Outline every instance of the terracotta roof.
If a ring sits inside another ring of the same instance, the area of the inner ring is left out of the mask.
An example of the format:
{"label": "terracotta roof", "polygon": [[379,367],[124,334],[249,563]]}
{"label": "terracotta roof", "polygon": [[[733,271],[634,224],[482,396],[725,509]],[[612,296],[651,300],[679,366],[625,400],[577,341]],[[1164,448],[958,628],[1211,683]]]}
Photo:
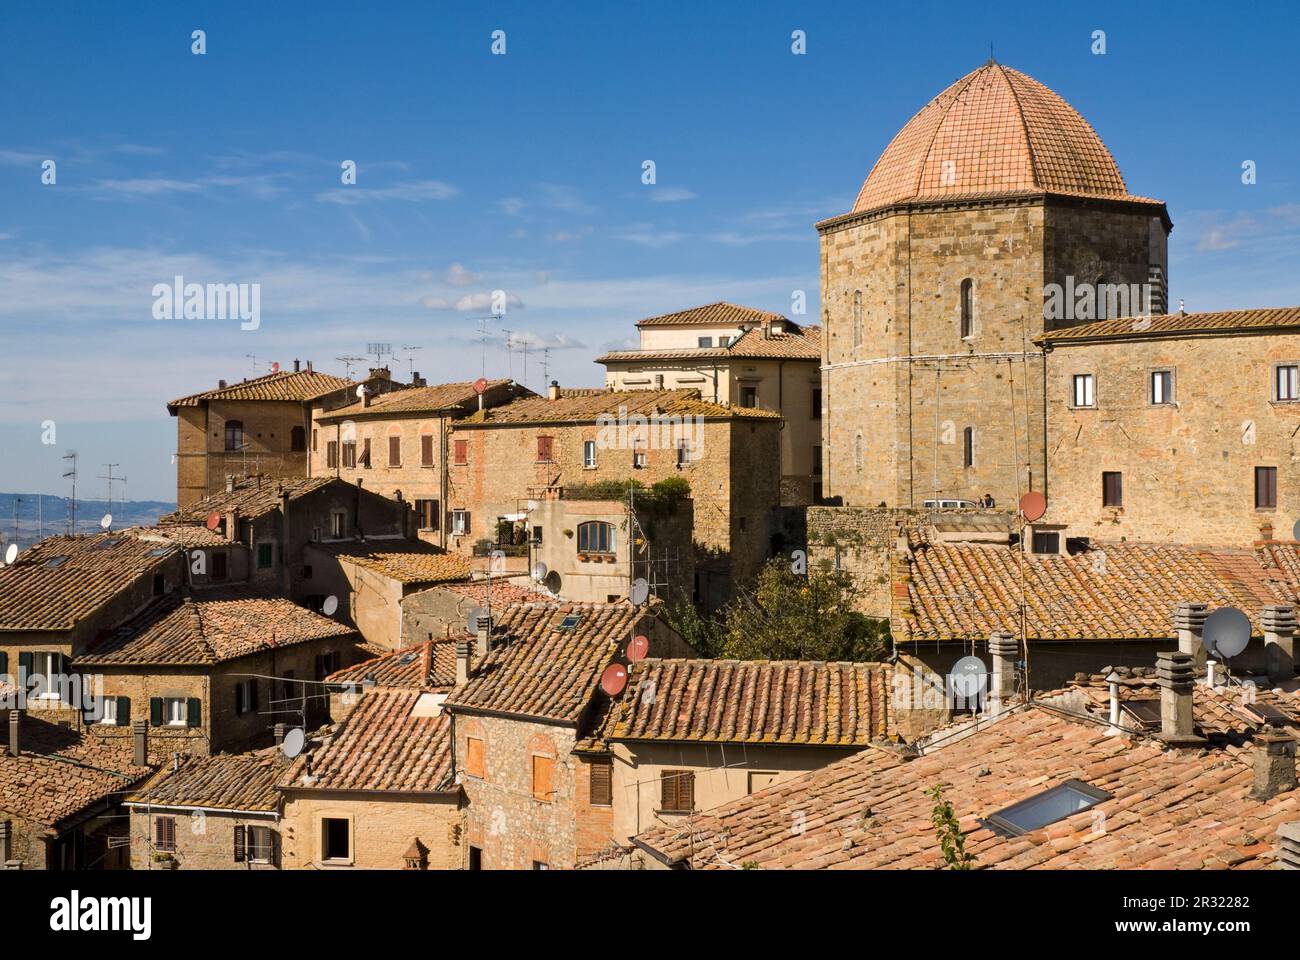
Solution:
{"label": "terracotta roof", "polygon": [[600,416],[644,415],[695,416],[709,418],[781,419],[779,412],[753,408],[729,407],[702,400],[697,389],[677,389],[615,392],[609,391],[578,396],[562,396],[557,400],[540,397],[519,400],[497,407],[478,411],[454,424],[456,430],[482,425],[537,423],[595,423]]}
{"label": "terracotta roof", "polygon": [[752,329],[726,347],[706,348],[682,348],[612,351],[597,358],[597,363],[632,362],[648,360],[735,359],[804,359],[821,361],[821,327],[814,325],[801,328],[801,332],[772,333],[765,339],[759,329]]}
{"label": "terracotta roof", "polygon": [[[390,416],[398,414],[435,414],[461,410],[467,412],[477,407],[477,394],[471,381],[401,389],[372,396],[369,406],[360,401],[329,411],[320,417],[321,422],[360,416]],[[530,391],[508,379],[489,380],[484,393],[503,393],[507,396],[531,395]]]}
{"label": "terracotta roof", "polygon": [[232,546],[230,542],[219,532],[207,529],[205,525],[189,524],[169,524],[165,525],[145,526],[130,528],[127,532],[142,539],[173,543],[187,549],[207,547]]}
{"label": "terracotta roof", "polygon": [[174,416],[178,407],[193,407],[212,400],[305,401],[353,385],[352,381],[315,371],[304,370],[299,372],[283,371],[231,384],[225,387],[194,394],[171,401],[167,404],[169,412]]}
{"label": "terracotta roof", "polygon": [[452,592],[471,600],[481,605],[486,605],[490,595],[493,604],[512,604],[550,598],[543,589],[521,586],[505,581],[495,580],[489,585],[484,579],[463,583],[444,584],[433,588]]}
{"label": "terracotta roof", "polygon": [[887,666],[876,663],[834,663],[803,661],[767,661],[648,659],[630,665],[628,687],[613,703],[595,736],[607,740],[639,740],[860,747],[890,734],[888,712],[890,685]]}
{"label": "terracotta roof", "polygon": [[1173,337],[1201,334],[1263,333],[1300,327],[1300,307],[1283,307],[1192,313],[1180,313],[1123,317],[1087,323],[1046,332],[1034,338],[1035,343],[1065,346],[1075,342]]}
{"label": "terracotta roof", "polygon": [[[1214,687],[1198,681],[1193,692],[1195,726],[1197,734],[1204,737],[1244,738],[1266,727],[1267,723],[1261,714],[1251,712],[1251,704],[1256,703],[1276,708],[1292,720],[1282,725],[1294,735],[1300,735],[1300,699],[1291,683],[1291,688],[1245,685],[1235,682]],[[1121,677],[1117,682],[1121,702],[1160,699],[1160,689],[1154,675]],[[1070,687],[1081,691],[1099,715],[1109,712],[1109,682],[1102,673],[1071,682]],[[1120,725],[1137,729],[1136,721],[1122,714]]]}
{"label": "terracotta roof", "polygon": [[44,540],[19,554],[14,563],[0,568],[0,630],[68,630],[144,576],[160,567],[178,552],[178,546],[142,539],[125,532],[108,532],[87,536],[55,536]]}
{"label": "terracotta roof", "polygon": [[136,766],[133,761],[133,748],[129,740],[117,739],[84,738],[73,730],[24,714],[20,733],[21,753],[15,758],[6,751],[0,755],[0,810],[52,827],[94,804],[126,793],[152,772],[150,767]]}
{"label": "terracotta roof", "polygon": [[984,640],[995,630],[1019,631],[1020,565],[1023,560],[1028,637],[1039,640],[1155,639],[1173,636],[1172,613],[1180,602],[1203,602],[1213,608],[1234,605],[1250,616],[1258,634],[1259,608],[1288,601],[1277,576],[1264,569],[1251,551],[1093,541],[1090,550],[1070,556],[1023,554],[1017,546],[934,544],[913,540],[906,582],[894,582],[894,633],[899,642]]}
{"label": "terracotta roof", "polygon": [[[452,709],[542,718],[566,724],[578,724],[594,698],[601,673],[612,662],[618,644],[631,637],[644,612],[629,603],[534,603],[512,604],[502,610],[493,627],[493,648],[485,659],[474,662],[471,680],[451,693],[446,705]],[[575,621],[571,628],[561,625],[571,618]]]}
{"label": "terracotta roof", "polygon": [[287,491],[291,502],[334,483],[350,486],[336,477],[327,476],[304,478],[275,478],[255,476],[236,481],[232,492],[220,491],[159,519],[161,526],[180,524],[204,524],[211,513],[216,512],[224,516],[229,509],[238,509],[241,519],[253,519],[278,510],[281,504],[280,494]]}
{"label": "terracotta roof", "polygon": [[442,639],[423,642],[396,650],[338,671],[326,677],[325,682],[339,684],[355,684],[371,679],[378,687],[422,689],[447,688],[454,687],[456,676],[455,639]]}
{"label": "terracotta roof", "polygon": [[1093,128],[1061,97],[1037,81],[1009,67],[990,61],[952,84],[922,108],[895,136],[877,161],[855,201],[854,214],[902,203],[1023,193],[1046,193],[1159,203],[1131,196],[1115,161]]}
{"label": "terracotta roof", "polygon": [[430,717],[416,709],[426,695],[417,691],[373,691],[362,695],[358,704],[334,730],[326,742],[299,756],[278,786],[285,790],[376,791],[408,793],[453,792],[459,789],[452,779],[450,721],[445,711]]}
{"label": "terracotta roof", "polygon": [[174,770],[169,766],[157,777],[127,798],[127,803],[148,804],[154,806],[191,807],[248,812],[279,812],[280,796],[274,787],[289,765],[277,747],[250,754],[222,755],[182,758],[179,770]]}
{"label": "terracotta roof", "polygon": [[432,584],[469,579],[470,574],[470,560],[463,555],[450,553],[420,541],[397,539],[374,539],[365,541],[314,543],[312,547],[405,584]]}
{"label": "terracotta roof", "polygon": [[283,598],[262,596],[241,588],[197,591],[189,598],[176,593],[163,597],[95,644],[82,656],[76,658],[76,666],[141,664],[156,665],[211,665],[267,650],[290,646],[317,639],[354,636],[353,629]]}
{"label": "terracotta roof", "polygon": [[675,312],[642,319],[636,323],[637,327],[683,325],[736,326],[751,324],[757,325],[767,322],[789,322],[781,314],[720,301]]}
{"label": "terracotta roof", "polygon": [[[1167,751],[1157,739],[1110,735],[1105,724],[1077,720],[1044,706],[1020,707],[962,738],[954,738],[909,760],[896,751],[872,747],[836,763],[693,817],[689,824],[658,827],[637,837],[635,842],[670,863],[711,870],[754,866],[772,869],[940,869],[944,863],[931,818],[934,801],[925,791],[940,784],[966,835],[965,849],[976,856],[975,868],[1124,869],[1262,869],[1274,863],[1277,826],[1300,818],[1300,790],[1291,790],[1265,802],[1251,799],[1253,747],[1223,746],[1216,749]],[[1022,836],[1002,837],[980,824],[981,819],[1074,778],[1112,795],[1110,799]]]}

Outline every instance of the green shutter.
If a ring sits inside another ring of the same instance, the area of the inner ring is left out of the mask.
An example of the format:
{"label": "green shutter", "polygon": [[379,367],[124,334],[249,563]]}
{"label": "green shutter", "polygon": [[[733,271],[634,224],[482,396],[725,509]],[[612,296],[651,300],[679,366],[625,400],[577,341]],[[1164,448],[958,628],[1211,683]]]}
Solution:
{"label": "green shutter", "polygon": [[187,704],[187,723],[189,727],[196,727],[200,725],[200,719],[201,713],[200,700],[196,698],[189,698]]}
{"label": "green shutter", "polygon": [[8,653],[0,650],[0,677],[8,674]]}
{"label": "green shutter", "polygon": [[19,653],[19,664],[20,672],[23,676],[21,682],[30,682],[34,667],[34,654],[29,651]]}
{"label": "green shutter", "polygon": [[163,721],[163,702],[161,698],[157,697],[153,697],[149,699],[150,709],[150,722],[152,726],[161,726]]}
{"label": "green shutter", "polygon": [[234,849],[233,858],[235,862],[244,862],[246,858],[246,826],[237,824],[234,828]]}
{"label": "green shutter", "polygon": [[122,726],[129,725],[130,721],[130,698],[126,696],[117,696],[117,723]]}

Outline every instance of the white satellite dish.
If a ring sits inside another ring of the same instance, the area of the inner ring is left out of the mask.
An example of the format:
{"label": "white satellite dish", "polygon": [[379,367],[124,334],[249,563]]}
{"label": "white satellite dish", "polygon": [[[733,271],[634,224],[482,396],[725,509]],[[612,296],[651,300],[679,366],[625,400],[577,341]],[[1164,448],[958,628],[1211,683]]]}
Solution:
{"label": "white satellite dish", "polygon": [[281,750],[285,756],[292,759],[298,756],[302,751],[305,745],[305,734],[302,728],[293,728],[286,733],[281,744]]}
{"label": "white satellite dish", "polygon": [[1227,659],[1238,655],[1245,650],[1250,640],[1251,626],[1249,618],[1241,611],[1233,607],[1225,607],[1217,610],[1206,618],[1203,629],[1203,641],[1207,652],[1218,658]]}
{"label": "white satellite dish", "polygon": [[630,598],[633,605],[638,606],[643,604],[647,601],[649,593],[649,585],[645,578],[638,578],[632,583],[630,594]]}
{"label": "white satellite dish", "polygon": [[987,688],[988,674],[987,667],[982,659],[976,656],[968,655],[957,660],[953,665],[948,675],[949,692],[953,695],[967,701],[977,697]]}
{"label": "white satellite dish", "polygon": [[366,388],[365,384],[360,384],[356,389],[356,394],[358,398],[364,399],[366,392]]}
{"label": "white satellite dish", "polygon": [[111,527],[113,520],[111,513],[107,513],[101,518],[100,527],[106,530]]}
{"label": "white satellite dish", "polygon": [[19,552],[18,547],[16,543],[12,543],[5,549],[4,560],[5,564],[8,565],[13,564]]}
{"label": "white satellite dish", "polygon": [[540,582],[544,580],[548,572],[547,565],[543,562],[539,561],[533,565],[531,572],[531,576],[533,580]]}
{"label": "white satellite dish", "polygon": [[322,612],[327,616],[333,616],[337,610],[339,605],[338,597],[331,595],[324,600],[322,607]]}

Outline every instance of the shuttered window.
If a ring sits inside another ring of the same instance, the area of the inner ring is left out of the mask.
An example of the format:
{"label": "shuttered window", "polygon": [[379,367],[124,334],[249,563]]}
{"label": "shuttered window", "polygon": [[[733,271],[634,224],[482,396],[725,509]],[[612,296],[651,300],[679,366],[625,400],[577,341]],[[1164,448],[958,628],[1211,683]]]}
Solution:
{"label": "shuttered window", "polygon": [[470,737],[467,740],[465,770],[468,775],[482,779],[485,775],[485,744],[482,739]]}
{"label": "shuttered window", "polygon": [[454,445],[455,464],[464,465],[468,463],[468,440],[455,440]]}
{"label": "shuttered window", "polygon": [[155,847],[161,852],[174,852],[176,848],[176,829],[175,818],[171,816],[160,816],[155,818]]}
{"label": "shuttered window", "polygon": [[391,467],[400,467],[401,463],[401,439],[397,436],[392,436],[388,438],[388,465]]}
{"label": "shuttered window", "polygon": [[534,799],[549,803],[553,798],[553,790],[554,758],[545,756],[535,755],[532,759],[532,789]]}
{"label": "shuttered window", "polygon": [[1103,472],[1102,476],[1103,484],[1103,507],[1122,507],[1123,503],[1122,488],[1122,472]]}
{"label": "shuttered window", "polygon": [[592,761],[589,766],[590,770],[590,804],[600,806],[608,806],[612,804],[612,762],[607,759]]}
{"label": "shuttered window", "polygon": [[234,843],[233,858],[235,862],[243,862],[247,859],[246,854],[246,840],[247,828],[242,825],[235,825],[233,833],[233,839]]}
{"label": "shuttered window", "polygon": [[1255,468],[1255,509],[1277,508],[1277,467],[1260,466]]}
{"label": "shuttered window", "polygon": [[685,813],[693,810],[694,802],[694,772],[682,770],[666,770],[661,773],[661,811],[672,813]]}
{"label": "shuttered window", "polygon": [[549,436],[539,436],[537,439],[537,461],[542,462],[551,462],[553,458],[553,438]]}
{"label": "shuttered window", "polygon": [[422,435],[420,439],[421,441],[421,465],[424,467],[431,467],[434,465],[433,442],[434,438],[430,435]]}
{"label": "shuttered window", "polygon": [[326,465],[330,468],[338,468],[338,441],[328,441],[326,452]]}

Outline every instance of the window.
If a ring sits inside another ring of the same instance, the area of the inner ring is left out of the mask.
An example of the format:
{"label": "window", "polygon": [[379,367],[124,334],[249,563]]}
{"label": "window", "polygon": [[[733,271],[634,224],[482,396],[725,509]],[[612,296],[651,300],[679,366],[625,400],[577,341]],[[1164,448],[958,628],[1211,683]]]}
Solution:
{"label": "window", "polygon": [[1122,472],[1102,472],[1103,486],[1103,507],[1123,507],[1122,484]]}
{"label": "window", "polygon": [[679,770],[666,770],[661,773],[661,811],[669,813],[690,813],[694,806],[694,772]]}
{"label": "window", "polygon": [[583,450],[584,454],[583,458],[584,468],[591,469],[597,467],[597,444],[595,440],[585,440],[583,446]]}
{"label": "window", "polygon": [[388,439],[388,467],[393,468],[401,467],[401,438],[398,436],[390,436]]}
{"label": "window", "polygon": [[700,348],[711,348],[713,345],[712,337],[697,337],[697,346]]}
{"label": "window", "polygon": [[102,714],[99,721],[102,725],[115,726],[119,725],[119,698],[113,697],[105,697],[102,702]]}
{"label": "window", "polygon": [[1035,554],[1059,554],[1059,532],[1035,531],[1033,534],[1032,549]]}
{"label": "window", "polygon": [[1073,387],[1073,406],[1081,408],[1091,408],[1095,406],[1094,378],[1093,374],[1077,374],[1072,377]]}
{"label": "window", "polygon": [[593,760],[589,765],[590,777],[590,804],[597,806],[612,806],[612,761],[608,759]]}
{"label": "window", "polygon": [[691,441],[681,437],[677,442],[677,467],[680,468],[692,462],[694,458]]}
{"label": "window", "polygon": [[224,549],[210,552],[211,562],[211,579],[218,581],[227,579],[228,575],[228,564],[227,553]]}
{"label": "window", "polygon": [[256,711],[258,706],[257,687],[256,678],[248,678],[237,683],[234,689],[235,695],[235,710],[237,716]]}
{"label": "window", "polygon": [[479,738],[467,737],[466,746],[465,772],[470,776],[482,779],[485,775],[485,741]]}
{"label": "window", "polygon": [[470,531],[470,516],[467,510],[457,509],[452,511],[452,533],[458,535],[467,535]]}
{"label": "window", "polygon": [[156,850],[163,852],[174,852],[176,848],[176,831],[175,816],[157,816],[154,821],[155,829],[155,837],[154,842]]}
{"label": "window", "polygon": [[165,591],[165,578],[163,574],[159,573],[154,575],[152,585],[152,591],[154,596],[161,596]]}
{"label": "window", "polygon": [[165,725],[172,726],[186,726],[188,718],[187,713],[187,700],[183,698],[171,697],[173,698],[163,698],[163,713]]}
{"label": "window", "polygon": [[853,460],[855,468],[860,471],[863,466],[863,441],[862,434],[858,433],[855,437],[853,451]]}
{"label": "window", "polygon": [[643,449],[633,449],[633,469],[644,469],[647,465],[647,452]]}
{"label": "window", "polygon": [[822,418],[822,387],[815,387],[811,390],[810,413],[810,418],[818,420]]}
{"label": "window", "polygon": [[468,870],[482,870],[482,850],[474,846],[469,847]]}
{"label": "window", "polygon": [[347,861],[351,859],[350,836],[350,824],[347,819],[339,818],[322,818],[322,859],[328,861]]}
{"label": "window", "polygon": [[330,515],[331,525],[331,538],[340,539],[345,537],[347,533],[347,513],[343,510],[333,510]]}
{"label": "window", "polygon": [[291,429],[291,452],[305,452],[305,428],[300,426],[296,426]]}
{"label": "window", "polygon": [[553,800],[553,788],[554,758],[546,756],[534,755],[532,759],[532,792],[534,799],[549,803]]}
{"label": "window", "polygon": [[421,446],[421,467],[431,467],[434,465],[433,444],[434,436],[425,434],[420,436]]}
{"label": "window", "polygon": [[338,456],[338,441],[327,441],[327,450],[326,463],[328,468],[337,468],[339,463]]}
{"label": "window", "polygon": [[468,440],[454,440],[454,462],[458,465],[466,465],[468,462]]}
{"label": "window", "polygon": [[532,863],[532,869],[535,871],[542,871],[550,869],[548,864],[542,861],[533,860]]}
{"label": "window", "polygon": [[537,439],[537,451],[536,458],[538,462],[553,462],[553,438],[549,436],[539,436]]}
{"label": "window", "polygon": [[263,826],[254,826],[236,825],[234,829],[234,850],[233,859],[237,862],[246,862],[264,864],[275,863],[275,833],[271,828]]}
{"label": "window", "polygon": [[343,460],[342,465],[346,468],[355,468],[357,460],[356,444],[355,440],[345,440],[342,444],[342,448]]}
{"label": "window", "polygon": [[753,386],[742,386],[741,391],[741,407],[752,408],[757,407],[757,388]]}
{"label": "window", "polygon": [[1066,782],[997,812],[984,821],[985,826],[1002,836],[1021,836],[1082,811],[1111,798],[1112,794],[1098,789],[1082,781],[1071,779]]}
{"label": "window", "polygon": [[613,553],[615,549],[615,534],[613,524],[600,521],[588,521],[578,525],[578,553]]}
{"label": "window", "polygon": [[1272,509],[1277,507],[1277,467],[1260,466],[1255,468],[1255,509]]}
{"label": "window", "polygon": [[371,456],[371,439],[368,437],[363,439],[363,446],[360,461],[362,468],[369,469],[372,463]]}
{"label": "window", "polygon": [[775,772],[759,772],[755,771],[748,774],[748,793],[752,794],[767,788],[776,782],[778,774]]}
{"label": "window", "polygon": [[854,292],[852,321],[853,323],[853,346],[856,348],[862,346],[863,340],[863,325],[862,292],[858,290]]}
{"label": "window", "polygon": [[226,422],[224,430],[224,447],[226,451],[238,451],[244,449],[244,444],[243,425],[241,421],[235,420],[230,420]]}
{"label": "window", "polygon": [[1154,405],[1165,405],[1174,403],[1173,376],[1172,370],[1160,370],[1151,372],[1150,379],[1150,402]]}
{"label": "window", "polygon": [[960,284],[960,329],[962,338],[970,338],[973,334],[973,280],[967,277]]}
{"label": "window", "polygon": [[322,680],[341,668],[341,654],[337,651],[330,651],[323,654],[318,654],[315,659],[315,680]]}
{"label": "window", "polygon": [[257,556],[256,561],[258,569],[263,569],[270,568],[273,564],[273,544],[269,542],[262,542],[257,545]]}
{"label": "window", "polygon": [[1293,401],[1300,400],[1300,365],[1278,365],[1276,369],[1276,401]]}
{"label": "window", "polygon": [[311,450],[315,453],[318,449],[318,429],[313,427],[312,432]]}
{"label": "window", "polygon": [[439,518],[439,507],[437,500],[417,499],[414,503],[419,528],[423,530],[438,530]]}
{"label": "window", "polygon": [[964,467],[969,468],[973,466],[973,427],[967,426],[963,431],[963,463]]}

